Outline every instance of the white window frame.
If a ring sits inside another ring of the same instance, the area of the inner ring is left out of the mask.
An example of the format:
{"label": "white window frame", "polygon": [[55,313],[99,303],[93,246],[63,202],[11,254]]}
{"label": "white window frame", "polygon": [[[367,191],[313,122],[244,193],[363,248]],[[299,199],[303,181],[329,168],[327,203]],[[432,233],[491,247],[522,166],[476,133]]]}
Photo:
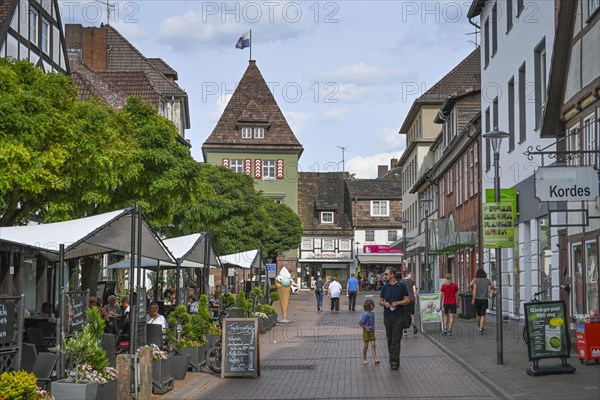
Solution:
{"label": "white window frame", "polygon": [[[579,125],[575,125],[567,129],[567,151],[573,152],[580,150],[579,135]],[[579,159],[575,157],[567,161],[570,166],[575,166],[579,165]]]}
{"label": "white window frame", "polygon": [[251,139],[252,137],[252,128],[248,127],[242,127],[241,130],[242,139]]}
{"label": "white window frame", "polygon": [[262,127],[257,127],[253,129],[254,133],[254,138],[257,139],[264,139],[265,135],[265,129]]}
{"label": "white window frame", "polygon": [[230,170],[237,173],[243,173],[244,171],[244,160],[242,159],[230,159]]}
{"label": "white window frame", "polygon": [[347,251],[351,250],[351,240],[347,239],[340,239],[339,242],[339,249],[342,250]]}
{"label": "white window frame", "polygon": [[313,239],[309,238],[302,238],[301,246],[301,250],[313,250]]}
{"label": "white window frame", "polygon": [[262,178],[264,180],[274,180],[276,177],[276,161],[274,160],[263,160],[262,173],[263,171]]}
{"label": "white window frame", "polygon": [[320,223],[323,224],[333,224],[334,222],[334,213],[331,211],[324,211],[320,212]]}
{"label": "white window frame", "polygon": [[322,251],[335,251],[335,240],[333,239],[323,239],[323,242]]}
{"label": "white window frame", "polygon": [[29,41],[35,45],[38,45],[38,23],[39,15],[37,11],[30,7],[29,12]]}
{"label": "white window frame", "polygon": [[[385,217],[389,216],[389,200],[372,200],[371,203],[371,216],[374,217]],[[382,210],[383,207],[385,207],[385,210]]]}
{"label": "white window frame", "polygon": [[41,42],[40,46],[42,51],[47,54],[51,53],[50,52],[50,34],[51,24],[43,18],[42,19],[42,23],[41,28],[42,26],[41,35]]}
{"label": "white window frame", "polygon": [[[365,242],[374,243],[375,241],[375,231],[373,230],[365,230]],[[369,236],[372,236],[372,238],[369,238]]]}
{"label": "white window frame", "polygon": [[[584,150],[598,150],[597,142],[596,123],[595,113],[593,112],[587,116],[583,120],[583,142]],[[584,165],[596,166],[596,161],[598,156],[596,152],[595,154],[585,154]]]}
{"label": "white window frame", "polygon": [[388,242],[394,242],[398,240],[398,231],[396,230],[388,230]]}

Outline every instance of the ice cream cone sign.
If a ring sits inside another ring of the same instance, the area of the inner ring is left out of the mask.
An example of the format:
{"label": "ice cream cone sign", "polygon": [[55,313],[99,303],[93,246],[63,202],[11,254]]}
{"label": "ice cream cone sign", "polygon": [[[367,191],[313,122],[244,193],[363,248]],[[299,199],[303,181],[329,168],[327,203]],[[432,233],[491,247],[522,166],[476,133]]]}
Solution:
{"label": "ice cream cone sign", "polygon": [[279,295],[279,300],[281,308],[284,322],[286,321],[287,311],[288,306],[291,292],[291,281],[292,277],[287,268],[283,267],[279,273],[276,279],[276,285]]}

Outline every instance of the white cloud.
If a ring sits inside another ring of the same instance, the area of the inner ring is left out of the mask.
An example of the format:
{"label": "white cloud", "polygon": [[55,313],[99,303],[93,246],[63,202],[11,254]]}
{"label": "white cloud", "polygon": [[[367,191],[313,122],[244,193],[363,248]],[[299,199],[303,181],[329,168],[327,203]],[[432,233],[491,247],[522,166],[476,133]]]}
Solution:
{"label": "white cloud", "polygon": [[377,178],[377,167],[380,165],[386,165],[389,167],[391,158],[399,159],[404,151],[400,150],[395,152],[389,152],[376,154],[368,156],[360,156],[354,157],[346,161],[346,170],[355,175],[356,178],[363,179],[372,179]]}
{"label": "white cloud", "polygon": [[329,110],[323,112],[323,117],[322,119],[327,122],[341,122],[346,119],[345,118],[348,112],[348,110],[344,108],[337,108]]}
{"label": "white cloud", "polygon": [[397,81],[410,75],[410,71],[400,68],[394,68],[371,65],[362,62],[345,66],[334,71],[324,72],[319,75],[319,79],[328,81],[361,84],[365,85],[378,84]]}
{"label": "white cloud", "polygon": [[336,84],[327,91],[329,101],[337,103],[339,102],[346,103],[360,102],[364,100],[368,97],[369,90],[367,88],[359,86],[353,83],[346,83],[342,84]]}
{"label": "white cloud", "polygon": [[380,142],[387,148],[396,148],[405,145],[405,140],[404,136],[400,135],[398,132],[398,128],[384,128],[377,132],[377,136],[382,138]]}
{"label": "white cloud", "polygon": [[301,136],[311,121],[311,114],[305,112],[293,111],[285,111],[285,117],[293,132],[298,139]]}

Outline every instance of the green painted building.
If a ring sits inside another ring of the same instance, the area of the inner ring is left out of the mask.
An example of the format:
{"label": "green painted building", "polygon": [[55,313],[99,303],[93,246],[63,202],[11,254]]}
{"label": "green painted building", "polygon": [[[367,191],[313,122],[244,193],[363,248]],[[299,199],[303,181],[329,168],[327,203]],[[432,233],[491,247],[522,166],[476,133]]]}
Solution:
{"label": "green painted building", "polygon": [[223,166],[234,171],[252,176],[255,180],[255,188],[274,200],[287,205],[297,213],[298,207],[298,164],[303,148],[293,133],[254,60],[250,60],[249,65],[213,131],[204,143],[202,149],[205,162]]}

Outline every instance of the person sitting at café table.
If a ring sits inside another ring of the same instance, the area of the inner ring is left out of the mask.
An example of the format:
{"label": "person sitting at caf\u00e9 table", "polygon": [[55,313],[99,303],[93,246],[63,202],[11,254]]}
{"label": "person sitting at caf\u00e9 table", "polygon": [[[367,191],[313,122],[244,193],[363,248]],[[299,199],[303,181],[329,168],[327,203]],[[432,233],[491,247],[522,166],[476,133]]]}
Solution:
{"label": "person sitting at caf\u00e9 table", "polygon": [[121,309],[123,310],[123,314],[126,315],[128,315],[130,311],[129,300],[129,296],[123,296],[121,300]]}
{"label": "person sitting at caf\u00e9 table", "polygon": [[52,304],[48,302],[44,302],[41,307],[41,310],[40,317],[49,319],[49,322],[55,322],[55,317],[53,313],[52,312]]}
{"label": "person sitting at caf\u00e9 table", "polygon": [[165,305],[171,305],[172,303],[172,293],[171,289],[166,289],[163,294],[163,301]]}
{"label": "person sitting at caf\u00e9 table", "polygon": [[167,321],[163,315],[160,315],[158,311],[159,307],[157,302],[154,301],[149,304],[149,312],[147,316],[146,324],[157,324],[162,325],[162,329],[163,335],[168,327]]}
{"label": "person sitting at caf\u00e9 table", "polygon": [[105,309],[101,307],[98,306],[98,300],[96,296],[90,296],[89,301],[90,308],[94,307],[98,308],[99,311],[103,319],[107,320],[111,319],[109,317],[109,315]]}
{"label": "person sitting at caf\u00e9 table", "polygon": [[197,314],[198,312],[199,305],[198,300],[194,295],[193,293],[192,293],[188,295],[188,305],[187,303],[188,312],[192,314]]}
{"label": "person sitting at caf\u00e9 table", "polygon": [[121,316],[123,312],[121,308],[117,303],[117,297],[114,295],[110,295],[108,298],[108,304],[103,308],[108,312],[109,316]]}

